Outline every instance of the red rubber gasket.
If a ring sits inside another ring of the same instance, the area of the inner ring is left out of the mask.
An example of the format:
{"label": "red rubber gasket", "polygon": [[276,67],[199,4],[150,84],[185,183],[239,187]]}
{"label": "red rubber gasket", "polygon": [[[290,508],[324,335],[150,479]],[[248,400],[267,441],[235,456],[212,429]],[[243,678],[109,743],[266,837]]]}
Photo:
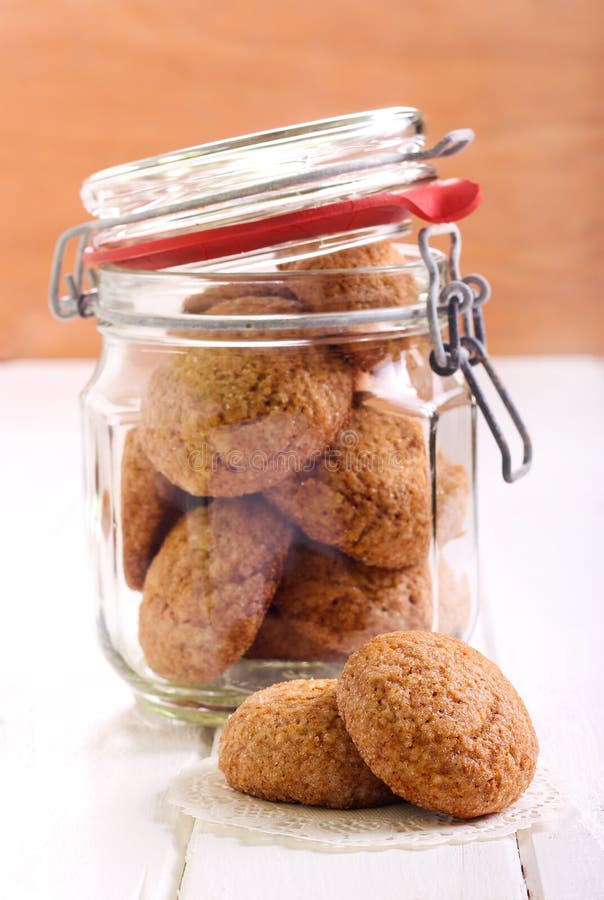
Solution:
{"label": "red rubber gasket", "polygon": [[431,223],[456,221],[469,215],[479,204],[481,198],[480,185],[463,179],[453,179],[444,181],[433,181],[400,193],[382,193],[234,225],[179,234],[131,244],[107,245],[96,248],[87,248],[84,255],[90,264],[124,264],[133,269],[158,269],[239,254],[287,242],[312,238],[363,228],[395,223],[407,217],[409,213]]}

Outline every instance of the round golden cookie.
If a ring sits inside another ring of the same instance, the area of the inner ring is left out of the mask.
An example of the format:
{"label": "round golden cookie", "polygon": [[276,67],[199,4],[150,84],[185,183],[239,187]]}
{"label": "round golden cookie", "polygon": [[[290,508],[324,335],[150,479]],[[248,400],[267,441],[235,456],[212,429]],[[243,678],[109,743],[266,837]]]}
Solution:
{"label": "round golden cookie", "polygon": [[209,313],[212,306],[228,301],[254,297],[269,298],[284,298],[290,300],[296,300],[295,295],[284,283],[269,280],[265,281],[244,281],[240,283],[224,283],[211,285],[201,292],[187,297],[183,303],[183,312],[194,314]]}
{"label": "round golden cookie", "polygon": [[363,762],[346,732],[337,710],[335,680],[297,680],[275,684],[248,697],[224,725],[219,748],[219,766],[230,786],[238,791],[267,800],[290,802],[341,809],[377,806],[396,801],[389,789],[373,775]]}
{"label": "round golden cookie", "polygon": [[440,450],[437,455],[436,490],[436,526],[437,540],[441,545],[464,534],[464,526],[469,504],[470,487],[468,474],[464,465],[452,463]]}
{"label": "round golden cookie", "polygon": [[121,511],[123,572],[127,585],[134,590],[141,590],[147,570],[167,533],[180,515],[194,500],[172,485],[150,463],[141,446],[139,428],[129,430],[125,440],[121,466]]}
{"label": "round golden cookie", "polygon": [[309,537],[322,543],[337,546],[347,554],[367,565],[396,569],[424,562],[429,549],[432,527],[429,474],[426,448],[421,422],[411,417],[382,413],[367,404],[354,408],[329,450],[316,459],[310,471],[292,475],[267,493],[269,500],[286,515],[291,517]]}
{"label": "round golden cookie", "polygon": [[383,241],[378,243],[368,244],[283,264],[281,268],[285,271],[307,273],[288,280],[288,284],[306,308],[318,312],[354,310],[403,306],[415,303],[419,292],[418,283],[409,271],[388,271],[388,267],[400,267],[405,265],[406,260],[394,243]]}
{"label": "round golden cookie", "polygon": [[195,348],[176,354],[157,368],[151,376],[142,408],[142,439],[146,454],[155,466],[172,482],[192,494],[227,497],[257,492],[278,483],[293,468],[299,468],[330,441],[344,421],[351,404],[353,374],[348,364],[326,348],[314,346],[265,349],[255,346]]}
{"label": "round golden cookie", "polygon": [[139,615],[139,639],[147,664],[157,673],[178,683],[193,684],[209,681],[217,676],[240,658],[253,641],[278,585],[291,535],[290,528],[259,496],[216,500],[183,516],[171,530],[147,572]]}
{"label": "round golden cookie", "polygon": [[416,631],[377,636],[347,660],[338,684],[338,707],[350,735],[367,765],[398,795],[416,805],[462,818],[471,818],[502,810],[519,797],[533,778],[538,752],[537,738],[528,713],[518,693],[494,663],[459,640],[442,634]]}
{"label": "round golden cookie", "polygon": [[432,623],[433,611],[431,576],[426,562],[403,569],[387,569],[367,566],[346,556],[336,549],[317,544],[296,543],[291,547],[285,564],[284,575],[273,601],[273,607],[283,619],[292,623],[300,634],[325,651],[346,656],[376,635],[402,629],[429,629]]}

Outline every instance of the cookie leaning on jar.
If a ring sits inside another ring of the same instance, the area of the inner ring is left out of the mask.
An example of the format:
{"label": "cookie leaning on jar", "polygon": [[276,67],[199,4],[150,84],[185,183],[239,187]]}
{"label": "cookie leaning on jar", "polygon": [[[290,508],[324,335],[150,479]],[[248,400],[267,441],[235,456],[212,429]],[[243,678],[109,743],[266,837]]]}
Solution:
{"label": "cookie leaning on jar", "polygon": [[[462,642],[442,634],[415,631],[391,633],[374,638],[350,657],[338,682],[302,681],[274,685],[249,697],[227,722],[219,746],[219,766],[232,789],[267,799],[340,807],[371,804],[350,802],[352,769],[374,805],[393,801],[392,794],[424,808],[467,819],[501,811],[518,798],[530,784],[536,769],[538,743],[531,719],[518,692],[491,661]],[[368,769],[360,769],[347,741],[348,737]],[[334,693],[341,722],[335,720],[331,697]],[[369,772],[376,780],[367,782]],[[385,785],[393,794],[382,792]]]}
{"label": "cookie leaning on jar", "polygon": [[462,818],[472,818],[503,810],[523,793],[534,776],[539,744],[529,714],[517,691],[494,663],[463,642],[441,633],[396,632],[374,638],[349,658],[338,682],[337,703],[347,731],[368,767],[398,795],[412,803]]}
{"label": "cookie leaning on jar", "polygon": [[226,723],[220,741],[219,764],[231,787],[259,798],[340,809],[372,807],[394,802],[398,799],[365,765],[347,734],[337,709],[335,680],[295,680],[273,685],[248,697]]}

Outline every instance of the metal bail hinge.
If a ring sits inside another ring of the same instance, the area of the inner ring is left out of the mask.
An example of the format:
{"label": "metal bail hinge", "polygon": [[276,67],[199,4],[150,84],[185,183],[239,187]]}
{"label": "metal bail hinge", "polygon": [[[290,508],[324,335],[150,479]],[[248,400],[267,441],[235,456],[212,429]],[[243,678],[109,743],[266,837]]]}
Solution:
{"label": "metal bail hinge", "polygon": [[[84,267],[84,252],[88,242],[89,235],[94,228],[94,223],[86,223],[70,229],[63,233],[57,243],[53,258],[50,283],[49,302],[53,314],[60,319],[67,319],[79,316],[86,318],[95,315],[98,290],[98,279],[96,270]],[[74,274],[68,273],[63,275],[64,256],[69,243],[77,238],[77,246],[74,269]],[[69,294],[60,296],[61,280],[65,282]],[[88,282],[85,289],[85,278]]]}
{"label": "metal bail hinge", "polygon": [[[433,370],[439,375],[451,375],[460,368],[501,452],[503,479],[511,484],[529,471],[532,459],[532,444],[526,427],[502,382],[491,363],[486,350],[486,331],[482,314],[482,306],[490,297],[490,286],[484,277],[474,274],[460,278],[459,262],[461,251],[461,236],[457,225],[450,223],[442,225],[434,225],[421,229],[418,236],[419,249],[429,273],[427,312],[432,348],[430,359]],[[512,466],[511,451],[507,440],[473,371],[478,364],[482,365],[522,441],[523,455],[522,463],[515,470]],[[434,235],[450,234],[451,246],[448,263],[447,282],[441,290],[438,267],[430,249],[429,238]],[[443,342],[439,312],[446,308],[448,320],[448,342]],[[461,317],[464,334],[460,334],[459,321]]]}

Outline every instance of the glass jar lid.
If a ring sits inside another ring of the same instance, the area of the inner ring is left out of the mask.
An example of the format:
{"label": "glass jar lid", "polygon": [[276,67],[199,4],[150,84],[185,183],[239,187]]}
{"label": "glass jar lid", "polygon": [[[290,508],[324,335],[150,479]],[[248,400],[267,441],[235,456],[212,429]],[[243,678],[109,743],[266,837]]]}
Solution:
{"label": "glass jar lid", "polygon": [[[66,231],[57,244],[51,279],[51,306],[59,317],[69,317],[85,308],[84,276],[88,270],[108,264],[150,270],[189,266],[207,270],[270,247],[307,246],[315,238],[341,234],[367,241],[378,240],[385,228],[404,233],[413,214],[429,222],[453,221],[470,213],[480,201],[479,185],[459,178],[440,182],[431,159],[460,152],[474,137],[470,129],[452,131],[431,148],[425,149],[422,113],[410,107],[393,107],[278,129],[185,149],[107,169],[89,177],[81,188],[84,205],[97,219]],[[78,238],[74,275],[65,276],[71,296],[59,298],[63,259],[69,242]]]}
{"label": "glass jar lid", "polygon": [[458,150],[472,138],[470,132],[455,132],[437,152],[424,150],[422,114],[414,108],[396,107],[314,122],[184,149],[99,172],[85,181],[81,194],[86,209],[98,218],[120,217],[121,223],[95,231],[86,259],[94,264],[117,263],[136,268],[159,268],[221,258],[311,237],[406,221],[417,208],[417,196],[398,194],[411,186],[435,181],[437,172],[428,157]]}
{"label": "glass jar lid", "polygon": [[292,126],[195,146],[120,165],[97,172],[84,181],[80,197],[88,212],[99,218],[120,216],[140,211],[150,212],[179,200],[198,199],[201,207],[214,207],[223,194],[233,192],[249,201],[269,193],[282,194],[285,202],[310,205],[323,196],[345,196],[353,181],[356,194],[406,184],[435,174],[431,166],[418,164],[412,159],[401,164],[401,156],[413,155],[424,147],[422,116],[418,110],[402,107],[373,111]]}

